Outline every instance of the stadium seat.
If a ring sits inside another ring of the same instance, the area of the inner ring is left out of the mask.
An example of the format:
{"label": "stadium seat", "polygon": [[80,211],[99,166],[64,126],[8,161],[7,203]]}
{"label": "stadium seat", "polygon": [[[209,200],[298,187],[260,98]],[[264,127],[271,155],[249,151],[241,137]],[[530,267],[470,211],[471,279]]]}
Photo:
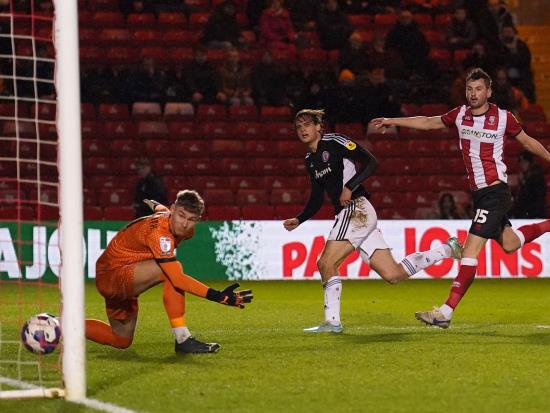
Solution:
{"label": "stadium seat", "polygon": [[99,139],[83,139],[81,144],[82,148],[82,153],[85,158],[90,157],[100,157],[109,156],[109,144],[107,141]]}
{"label": "stadium seat", "polygon": [[[0,103],[0,116],[11,117],[15,116],[15,105],[12,101],[8,103]],[[25,102],[18,102],[18,117],[26,117],[30,116],[30,106]]]}
{"label": "stadium seat", "polygon": [[284,161],[276,158],[258,158],[250,161],[252,162],[254,169],[254,174],[257,175],[264,176],[283,175],[288,171],[285,171],[285,166]]}
{"label": "stadium seat", "polygon": [[193,122],[187,121],[173,121],[168,123],[169,134],[169,138],[174,139],[199,139],[203,137],[203,132],[201,127]]}
{"label": "stadium seat", "polygon": [[439,48],[447,46],[446,45],[446,38],[445,33],[435,30],[425,30],[427,31],[423,31],[423,33],[427,41],[431,47]]}
{"label": "stadium seat", "polygon": [[85,206],[84,207],[84,219],[94,221],[103,220],[103,212],[102,208],[98,206],[93,206],[87,205]]}
{"label": "stadium seat", "polygon": [[199,157],[203,156],[208,153],[209,147],[209,142],[202,140],[183,140],[173,143],[173,150],[180,156],[184,158],[193,157]]}
{"label": "stadium seat", "polygon": [[129,105],[123,104],[101,103],[99,106],[99,118],[105,120],[129,120],[130,116],[128,106]]}
{"label": "stadium seat", "polygon": [[156,63],[160,65],[165,63],[169,61],[170,59],[166,48],[157,46],[158,47],[143,47],[138,49],[139,53],[140,59],[152,59]]}
{"label": "stadium seat", "polygon": [[404,116],[408,117],[413,116],[417,116],[419,113],[419,106],[415,104],[408,103],[404,103],[402,104],[401,105],[401,112]]}
{"label": "stadium seat", "polygon": [[264,140],[251,140],[249,141],[245,141],[244,150],[242,153],[242,156],[255,158],[256,157],[283,156],[277,149],[277,142]]}
{"label": "stadium seat", "polygon": [[270,205],[291,204],[299,204],[303,202],[304,195],[302,191],[297,190],[281,189],[272,189],[270,197]]}
{"label": "stadium seat", "polygon": [[197,120],[202,121],[221,120],[225,120],[227,116],[227,113],[225,105],[219,104],[202,104],[198,106],[196,114]]}
{"label": "stadium seat", "polygon": [[95,189],[90,189],[84,188],[83,192],[83,196],[84,206],[96,206],[98,203],[96,191]]}
{"label": "stadium seat", "polygon": [[[326,51],[320,48],[308,48],[306,49],[302,49],[298,51],[298,57],[300,64],[303,68],[308,69],[316,68],[324,66],[327,62],[328,58]],[[283,116],[286,118],[286,115]]]}
{"label": "stadium seat", "polygon": [[427,116],[435,116],[444,114],[448,112],[449,108],[447,104],[423,104],[421,105],[420,106],[420,115]]}
{"label": "stadium seat", "polygon": [[388,31],[397,21],[397,15],[393,14],[376,14],[374,17],[374,25],[375,31]]}
{"label": "stadium seat", "polygon": [[285,121],[290,122],[291,118],[290,108],[286,106],[262,106],[260,110],[260,118],[264,121]]}
{"label": "stadium seat", "polygon": [[439,156],[439,147],[438,142],[433,142],[433,140],[423,139],[417,139],[413,140],[409,140],[405,146],[403,141],[402,145],[407,147],[406,153],[413,154],[416,156]]}
{"label": "stadium seat", "polygon": [[347,16],[348,20],[353,27],[353,28],[358,29],[370,29],[372,30],[374,24],[374,20],[372,16],[371,15],[363,14],[360,14],[356,15],[349,15]]}
{"label": "stadium seat", "polygon": [[36,219],[39,221],[57,221],[59,218],[59,208],[54,206],[46,205],[38,205],[36,208]]}
{"label": "stadium seat", "polygon": [[243,139],[261,139],[270,138],[270,136],[264,136],[264,123],[259,122],[247,121],[241,121],[237,123],[235,128],[236,132],[236,136]]}
{"label": "stadium seat", "polygon": [[200,30],[205,26],[207,21],[209,17],[209,13],[192,13],[189,18],[189,29],[192,30]]}
{"label": "stadium seat", "polygon": [[111,47],[107,49],[106,55],[104,51],[100,57],[105,63],[112,66],[117,65],[127,65],[137,63],[140,61],[139,49],[127,47]]}
{"label": "stadium seat", "polygon": [[99,191],[99,198],[98,198],[100,206],[116,205],[121,206],[127,206],[131,205],[133,201],[133,197],[129,189],[121,188],[117,188],[109,189],[105,188],[100,190]]}
{"label": "stadium seat", "polygon": [[236,189],[230,186],[230,182],[231,178],[228,176],[208,176],[198,176],[194,177],[191,184],[194,189],[200,189],[201,191],[205,189],[229,189],[233,190]]}
{"label": "stadium seat", "polygon": [[185,189],[195,189],[195,179],[196,177],[172,175],[177,172],[172,170],[172,173],[163,177],[166,188],[170,191],[177,191]]}
{"label": "stadium seat", "polygon": [[83,120],[81,124],[81,132],[83,138],[90,138],[103,137],[105,132],[103,123],[92,121]]}
{"label": "stadium seat", "polygon": [[384,140],[376,140],[373,144],[373,151],[374,155],[382,159],[389,156],[404,156],[409,154],[409,143],[415,141],[409,141],[393,139],[386,139]]}
{"label": "stadium seat", "polygon": [[153,120],[157,119],[161,117],[161,108],[159,103],[153,102],[134,102],[132,105],[132,111],[131,115],[133,120]]}
{"label": "stadium seat", "polygon": [[303,158],[298,159],[288,159],[284,160],[283,169],[285,174],[291,176],[296,176],[300,177],[303,176],[307,176],[306,166]]}
{"label": "stadium seat", "polygon": [[234,105],[229,108],[229,117],[233,120],[239,121],[254,120],[258,119],[258,108],[254,105]]}
{"label": "stadium seat", "polygon": [[254,177],[242,176],[231,176],[229,179],[229,187],[236,190],[241,189],[260,189],[265,188],[264,180],[260,177],[252,176]]}
{"label": "stadium seat", "polygon": [[275,206],[275,215],[276,219],[282,220],[292,218],[299,214],[303,209],[303,205],[299,204],[289,205],[291,204],[283,204]]}
{"label": "stadium seat", "polygon": [[546,120],[544,109],[541,104],[530,104],[527,108],[519,111],[519,116],[522,122],[534,122],[536,121],[545,122]]}
{"label": "stadium seat", "polygon": [[440,69],[446,69],[451,67],[453,60],[453,56],[451,52],[445,49],[441,48],[432,48],[429,54],[429,58],[435,61],[439,65]]}
{"label": "stadium seat", "polygon": [[269,126],[266,132],[270,134],[269,139],[278,139],[287,140],[296,139],[295,131],[291,123],[287,121],[288,122],[269,122]]}
{"label": "stadium seat", "polygon": [[182,65],[186,66],[192,62],[193,56],[193,49],[190,47],[170,47],[167,51],[167,55],[166,57],[167,61],[175,65]]}
{"label": "stadium seat", "polygon": [[165,122],[161,121],[140,121],[138,124],[138,136],[143,139],[164,139],[169,135],[169,131],[167,126]]}
{"label": "stadium seat", "polygon": [[246,205],[255,204],[268,204],[269,198],[268,194],[265,190],[261,189],[237,189],[235,200],[237,204],[242,206]]}
{"label": "stadium seat", "polygon": [[452,19],[452,15],[450,14],[436,14],[434,24],[435,28],[441,30],[441,29],[446,30],[448,27]]}
{"label": "stadium seat", "polygon": [[235,197],[233,193],[230,189],[203,189],[202,196],[207,206],[216,205],[230,206],[235,204]]}
{"label": "stadium seat", "polygon": [[107,139],[135,139],[137,136],[137,127],[135,123],[128,121],[109,121],[104,123],[104,135],[102,136],[100,135],[95,137],[104,137]]}
{"label": "stadium seat", "polygon": [[124,27],[125,23],[123,14],[119,12],[115,11],[99,11],[94,13],[93,18],[94,26],[99,27]]}
{"label": "stadium seat", "polygon": [[81,115],[83,120],[95,120],[96,116],[96,110],[94,105],[90,103],[81,103]]}
{"label": "stadium seat", "polygon": [[301,176],[267,176],[262,178],[264,182],[263,186],[264,188],[279,189],[298,189],[302,191],[308,192],[310,188],[310,178],[306,175]]}
{"label": "stadium seat", "polygon": [[[204,164],[203,162],[203,167],[198,167],[197,164],[199,162],[191,159],[183,159],[179,157],[177,158],[157,158],[153,160],[154,170],[159,174],[163,176],[182,175],[184,174],[193,175],[197,172],[193,172],[194,168],[199,168],[204,174],[207,169],[208,163]],[[204,159],[201,160],[204,162]]]}
{"label": "stadium seat", "polygon": [[153,157],[169,157],[175,155],[175,146],[173,142],[169,140],[157,139],[147,139],[144,143],[145,152],[148,156]]}
{"label": "stadium seat", "polygon": [[243,141],[234,139],[233,140],[223,139],[213,139],[210,143],[210,149],[209,153],[215,157],[239,157],[247,154],[244,150],[244,146]]}
{"label": "stadium seat", "polygon": [[158,18],[158,22],[160,27],[166,28],[183,29],[187,24],[186,18],[183,13],[173,12],[160,12]]}
{"label": "stadium seat", "polygon": [[432,16],[431,14],[419,13],[415,13],[413,16],[414,21],[417,23],[421,30],[424,29],[428,29],[432,27],[434,22],[433,21]]}
{"label": "stadium seat", "polygon": [[207,206],[206,211],[206,219],[209,220],[219,221],[228,220],[238,220],[242,218],[241,210],[239,206],[228,206],[226,205],[222,206],[215,205],[211,206]]}
{"label": "stadium seat", "polygon": [[28,138],[36,138],[36,127],[33,122],[24,121],[20,120],[18,123],[17,130],[16,129],[16,125],[14,121],[4,121],[2,129],[3,137],[16,137],[17,132],[19,135],[19,137]]}
{"label": "stadium seat", "polygon": [[127,17],[127,23],[128,27],[132,28],[145,27],[153,27],[157,26],[157,20],[153,13],[130,13]]}
{"label": "stadium seat", "polygon": [[167,102],[164,107],[164,118],[166,121],[177,120],[186,120],[193,119],[194,115],[194,108],[192,104],[188,102]]}
{"label": "stadium seat", "polygon": [[527,133],[534,137],[538,139],[545,139],[550,138],[550,123],[539,121],[533,121],[529,122],[524,122],[523,124]]}
{"label": "stadium seat", "polygon": [[424,176],[416,175],[400,175],[395,177],[396,185],[397,190],[399,190],[403,192],[412,191],[416,192],[423,191],[430,189]]}
{"label": "stadium seat", "polygon": [[273,153],[271,154],[286,158],[288,157],[291,158],[299,158],[303,159],[307,151],[307,147],[301,142],[297,140],[285,140],[276,142],[277,146]]}
{"label": "stadium seat", "polygon": [[8,190],[4,190],[0,191],[0,204],[13,204],[17,203],[18,200],[27,199],[25,192],[21,190],[14,189],[10,189]]}
{"label": "stadium seat", "polygon": [[140,140],[134,139],[117,139],[111,141],[111,156],[138,157],[144,155],[143,150],[143,144]]}
{"label": "stadium seat", "polygon": [[235,131],[233,123],[222,121],[209,121],[204,124],[203,131],[203,136],[207,139],[232,139],[235,135]]}
{"label": "stadium seat", "polygon": [[195,46],[200,40],[201,36],[201,32],[180,30],[168,30],[163,33],[163,41],[166,46]]}
{"label": "stadium seat", "polygon": [[119,221],[130,221],[135,219],[135,211],[132,207],[128,206],[115,206],[109,205],[104,208],[104,220]]}
{"label": "stadium seat", "polygon": [[275,210],[273,206],[265,204],[263,205],[258,204],[256,205],[243,205],[241,208],[242,214],[242,218],[248,220],[272,220],[276,218],[275,214]]}
{"label": "stadium seat", "polygon": [[463,61],[470,55],[471,51],[470,49],[457,49],[459,50],[454,50],[453,55],[453,60],[454,64],[457,68],[461,66]]}
{"label": "stadium seat", "polygon": [[95,41],[108,47],[117,46],[121,47],[124,46],[129,46],[131,37],[130,33],[127,29],[117,28],[102,29]]}
{"label": "stadium seat", "polygon": [[376,209],[381,209],[387,207],[392,207],[396,205],[404,205],[403,192],[391,192],[383,191],[381,192],[376,192],[371,195],[371,202]]}
{"label": "stadium seat", "polygon": [[252,172],[251,161],[245,158],[224,158],[219,161],[219,167],[221,172],[222,170],[224,174],[238,176],[243,176],[248,175]]}
{"label": "stadium seat", "polygon": [[84,159],[84,176],[95,175],[108,175],[112,173],[109,167],[109,159],[102,157],[97,158],[95,157]]}

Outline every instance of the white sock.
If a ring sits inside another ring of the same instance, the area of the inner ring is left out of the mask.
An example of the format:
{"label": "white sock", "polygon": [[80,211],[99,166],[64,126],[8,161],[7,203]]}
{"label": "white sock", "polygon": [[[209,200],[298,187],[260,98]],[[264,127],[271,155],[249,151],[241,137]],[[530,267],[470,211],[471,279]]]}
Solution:
{"label": "white sock", "polygon": [[402,260],[401,263],[406,272],[411,276],[428,267],[446,258],[451,257],[451,248],[446,244],[442,244],[437,247],[428,251],[414,253],[409,255]]}
{"label": "white sock", "polygon": [[452,318],[453,310],[453,308],[452,308],[446,304],[443,304],[443,305],[439,307],[440,312],[444,315],[447,320],[448,318],[448,320]]}
{"label": "white sock", "polygon": [[333,276],[323,284],[324,290],[324,300],[325,320],[335,325],[340,324],[340,301],[342,290],[342,283],[339,276]]}
{"label": "white sock", "polygon": [[177,343],[181,343],[191,336],[189,329],[185,326],[182,327],[180,327],[172,328],[173,333],[177,342]]}

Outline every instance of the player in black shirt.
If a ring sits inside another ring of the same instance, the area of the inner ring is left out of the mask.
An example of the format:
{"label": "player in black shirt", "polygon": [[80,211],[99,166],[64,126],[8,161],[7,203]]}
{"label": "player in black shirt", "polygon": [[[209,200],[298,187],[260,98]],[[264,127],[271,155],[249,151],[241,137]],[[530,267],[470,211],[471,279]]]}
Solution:
{"label": "player in black shirt", "polygon": [[310,198],[301,214],[282,222],[286,230],[291,231],[310,218],[322,207],[325,190],[334,206],[336,218],[324,249],[317,263],[323,283],[325,295],[325,321],[318,326],[306,329],[305,332],[329,332],[338,333],[344,330],[340,321],[340,301],[342,286],[338,270],[345,258],[355,250],[359,248],[361,257],[386,281],[393,284],[408,278],[419,271],[445,258],[451,257],[460,258],[461,246],[456,238],[451,238],[445,243],[429,251],[410,254],[398,264],[394,259],[377,225],[377,217],[376,212],[368,200],[369,194],[361,183],[372,174],[379,164],[371,153],[346,136],[336,133],[322,133],[322,122],[324,114],[323,110],[304,109],[297,113],[294,124],[299,139],[308,146],[310,152],[304,157],[311,182],[311,191]]}

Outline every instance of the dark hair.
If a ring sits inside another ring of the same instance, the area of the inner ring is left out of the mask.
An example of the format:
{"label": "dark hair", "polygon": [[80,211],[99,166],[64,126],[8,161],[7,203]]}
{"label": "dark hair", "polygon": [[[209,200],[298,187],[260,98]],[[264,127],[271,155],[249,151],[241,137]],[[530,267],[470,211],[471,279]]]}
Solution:
{"label": "dark hair", "polygon": [[473,81],[482,79],[484,80],[487,87],[488,88],[490,88],[492,83],[492,79],[491,78],[483,69],[479,68],[473,68],[468,74],[466,78],[466,83]]}
{"label": "dark hair", "polygon": [[178,192],[174,205],[181,207],[190,212],[196,214],[200,216],[204,211],[204,201],[200,195],[196,191],[187,189]]}
{"label": "dark hair", "polygon": [[301,109],[295,116],[294,121],[294,125],[299,120],[308,118],[313,121],[313,123],[322,125],[325,113],[323,109]]}

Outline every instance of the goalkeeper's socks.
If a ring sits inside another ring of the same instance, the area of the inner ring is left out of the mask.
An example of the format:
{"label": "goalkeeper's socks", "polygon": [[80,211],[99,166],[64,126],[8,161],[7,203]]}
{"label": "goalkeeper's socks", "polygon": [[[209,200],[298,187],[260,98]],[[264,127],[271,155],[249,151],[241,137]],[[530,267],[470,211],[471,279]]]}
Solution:
{"label": "goalkeeper's socks", "polygon": [[337,325],[341,323],[340,318],[340,302],[342,290],[342,284],[341,280],[339,276],[333,276],[326,281],[323,285],[324,289],[324,302],[325,320],[332,324]]}
{"label": "goalkeeper's socks", "polygon": [[181,343],[191,336],[189,329],[185,326],[181,327],[172,328],[173,332],[177,343]]}
{"label": "goalkeeper's socks", "polygon": [[451,256],[451,248],[446,244],[442,244],[432,250],[421,252],[416,252],[409,255],[402,260],[401,263],[404,269],[410,277],[422,270],[442,260]]}
{"label": "goalkeeper's socks", "polygon": [[85,320],[86,338],[97,343],[123,349],[128,348],[132,343],[134,337],[125,337],[114,334],[110,325],[102,321],[91,319]]}

